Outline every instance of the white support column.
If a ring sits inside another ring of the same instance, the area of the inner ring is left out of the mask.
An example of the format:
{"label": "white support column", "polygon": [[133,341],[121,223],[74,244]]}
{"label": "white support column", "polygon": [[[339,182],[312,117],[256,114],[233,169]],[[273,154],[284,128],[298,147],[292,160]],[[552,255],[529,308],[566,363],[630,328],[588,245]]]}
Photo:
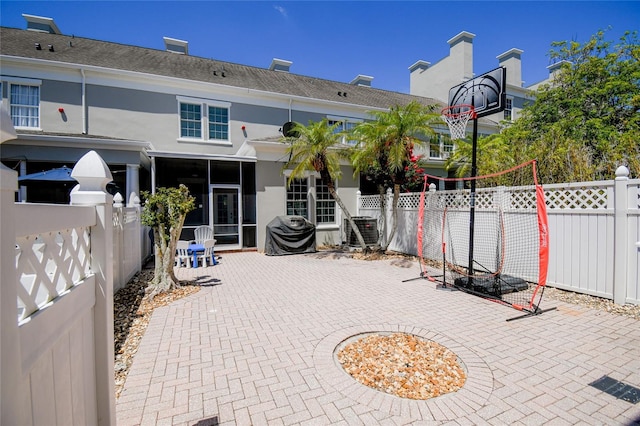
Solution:
{"label": "white support column", "polygon": [[[138,194],[140,193],[139,184],[139,170],[140,166],[137,164],[126,164],[126,193],[124,197],[127,202],[130,198],[132,193]],[[126,206],[130,206],[129,204]]]}
{"label": "white support column", "polygon": [[113,282],[113,197],[106,190],[107,183],[113,180],[112,175],[103,159],[94,151],[90,151],[77,162],[71,174],[79,183],[71,192],[71,205],[95,205],[97,224],[91,230],[91,268],[96,276],[96,288],[94,314],[95,360],[98,425],[112,425],[116,423],[115,408],[114,361]]}
{"label": "white support column", "polygon": [[614,183],[614,258],[613,301],[617,304],[624,304],[626,300],[626,296],[627,284],[626,280],[627,274],[627,263],[628,221],[628,193],[627,189],[629,178],[629,170],[624,166],[620,166],[616,171],[616,177]]}

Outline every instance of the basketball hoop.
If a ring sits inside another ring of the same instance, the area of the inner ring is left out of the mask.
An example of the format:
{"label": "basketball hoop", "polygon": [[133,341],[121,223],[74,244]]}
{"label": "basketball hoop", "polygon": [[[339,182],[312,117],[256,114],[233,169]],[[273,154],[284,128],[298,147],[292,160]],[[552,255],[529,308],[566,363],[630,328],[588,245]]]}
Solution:
{"label": "basketball hoop", "polygon": [[442,111],[442,116],[446,123],[447,123],[450,130],[450,136],[452,140],[461,139],[465,137],[467,122],[471,119],[475,118],[476,116],[475,110],[473,105],[463,104],[446,107]]}

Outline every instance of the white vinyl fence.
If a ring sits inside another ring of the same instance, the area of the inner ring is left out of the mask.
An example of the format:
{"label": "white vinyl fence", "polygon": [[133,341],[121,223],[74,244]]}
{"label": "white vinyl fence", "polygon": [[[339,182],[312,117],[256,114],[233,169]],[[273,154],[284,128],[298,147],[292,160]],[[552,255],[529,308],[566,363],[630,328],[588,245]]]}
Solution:
{"label": "white vinyl fence", "polygon": [[14,203],[17,186],[17,173],[0,165],[0,250],[1,274],[0,299],[2,327],[0,337],[0,392],[2,425],[113,425],[115,421],[113,307],[114,278],[118,277],[118,286],[122,286],[139,270],[142,257],[139,206],[114,208],[113,199],[105,190],[107,183],[112,180],[111,173],[100,156],[92,150],[76,163],[72,175],[79,183],[71,194],[71,205]]}
{"label": "white vinyl fence", "polygon": [[113,213],[113,232],[114,282],[114,293],[118,290],[124,287],[133,276],[142,269],[143,256],[142,245],[143,241],[140,217],[141,208],[139,199],[134,193],[130,198],[132,205],[126,207],[122,203],[122,197],[119,193],[114,196]]}
{"label": "white vinyl fence", "polygon": [[[640,304],[640,179],[629,179],[628,169],[621,167],[617,169],[615,181],[607,181],[544,185],[549,225],[549,237],[550,253],[548,277],[548,285],[563,289],[610,299],[619,304]],[[389,246],[390,250],[417,255],[417,224],[420,193],[400,194],[397,232]],[[379,195],[359,197],[357,215],[377,218],[379,230],[391,228],[391,192],[385,196],[385,214],[381,215]],[[453,198],[468,198],[468,190],[438,191],[435,196]],[[426,234],[431,233],[430,238],[441,239],[439,230],[425,229]],[[427,257],[440,261],[441,253],[423,253]],[[482,218],[482,203],[478,202],[476,212],[476,219]],[[484,190],[478,190],[478,199],[491,196]],[[505,188],[504,192],[519,190],[516,188]]]}

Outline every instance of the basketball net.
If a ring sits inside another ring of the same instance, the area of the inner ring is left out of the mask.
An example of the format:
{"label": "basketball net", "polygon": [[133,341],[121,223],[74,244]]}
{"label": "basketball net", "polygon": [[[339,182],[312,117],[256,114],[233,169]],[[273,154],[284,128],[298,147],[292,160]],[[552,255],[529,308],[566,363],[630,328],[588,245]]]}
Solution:
{"label": "basketball net", "polygon": [[451,140],[464,139],[466,132],[466,127],[469,120],[476,117],[475,111],[473,105],[461,104],[447,107],[442,110],[442,117],[449,127]]}

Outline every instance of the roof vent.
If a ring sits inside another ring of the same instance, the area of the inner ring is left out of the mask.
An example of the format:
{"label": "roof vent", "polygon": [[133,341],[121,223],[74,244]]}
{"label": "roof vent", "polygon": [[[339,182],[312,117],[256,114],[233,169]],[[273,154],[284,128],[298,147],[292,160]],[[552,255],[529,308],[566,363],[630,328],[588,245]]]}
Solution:
{"label": "roof vent", "polygon": [[52,18],[36,16],[35,15],[21,14],[27,22],[27,30],[42,32],[53,34],[62,34]]}
{"label": "roof vent", "polygon": [[350,84],[358,86],[364,86],[371,87],[371,81],[372,81],[374,77],[360,74],[354,78],[350,83]]}
{"label": "roof vent", "polygon": [[269,68],[271,70],[287,72],[289,72],[292,62],[286,60],[275,58],[274,57]]}
{"label": "roof vent", "polygon": [[181,40],[167,37],[163,37],[165,45],[166,51],[181,54],[188,55],[188,42]]}

